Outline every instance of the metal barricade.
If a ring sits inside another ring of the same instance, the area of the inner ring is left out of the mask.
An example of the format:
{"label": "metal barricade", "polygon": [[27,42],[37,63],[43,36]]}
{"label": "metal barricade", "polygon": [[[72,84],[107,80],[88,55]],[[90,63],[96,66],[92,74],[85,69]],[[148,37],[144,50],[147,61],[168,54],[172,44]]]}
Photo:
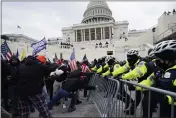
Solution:
{"label": "metal barricade", "polygon": [[[136,117],[143,117],[147,118],[156,117],[169,117],[173,118],[176,117],[176,93],[152,87],[148,87],[137,83],[138,82],[130,81],[120,80],[120,90],[117,97],[118,101],[116,104],[118,113],[116,117],[131,117],[129,116]],[[124,106],[129,102],[130,103],[128,110],[130,111],[132,111],[127,114],[124,110]],[[169,95],[172,102],[169,106],[169,104],[168,99],[167,99]],[[133,90],[129,90],[129,85],[134,87],[134,89]],[[140,91],[135,89],[136,87],[137,86],[141,87],[141,89]],[[128,98],[132,98],[132,100],[130,99]],[[131,105],[133,106],[130,107],[130,105]],[[125,102],[124,100],[125,98]]]}
{"label": "metal barricade", "polygon": [[103,117],[114,117],[118,115],[116,114],[118,114],[116,109],[117,109],[115,105],[117,102],[117,96],[119,89],[119,81],[116,80],[111,78],[104,78],[98,75],[98,74],[94,74],[96,75],[93,75],[89,82],[90,87],[91,86],[95,86],[96,88],[96,90],[90,91],[89,96],[92,101],[93,99],[93,101],[99,112],[102,118]]}

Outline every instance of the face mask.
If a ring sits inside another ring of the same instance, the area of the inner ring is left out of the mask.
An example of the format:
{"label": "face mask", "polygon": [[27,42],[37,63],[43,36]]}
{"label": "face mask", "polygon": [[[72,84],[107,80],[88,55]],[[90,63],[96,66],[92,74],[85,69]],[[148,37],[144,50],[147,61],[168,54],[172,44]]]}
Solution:
{"label": "face mask", "polygon": [[127,57],[127,61],[128,61],[130,66],[132,66],[137,62],[138,58],[136,57],[131,58]]}

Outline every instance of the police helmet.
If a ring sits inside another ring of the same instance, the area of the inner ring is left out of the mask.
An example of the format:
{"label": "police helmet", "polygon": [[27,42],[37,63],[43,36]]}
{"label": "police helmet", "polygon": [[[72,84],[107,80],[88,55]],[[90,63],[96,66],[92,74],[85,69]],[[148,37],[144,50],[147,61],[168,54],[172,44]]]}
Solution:
{"label": "police helmet", "polygon": [[137,57],[139,55],[139,51],[136,49],[130,49],[127,53],[128,56],[136,55]]}
{"label": "police helmet", "polygon": [[176,60],[176,40],[166,40],[168,41],[163,41],[157,44],[154,48],[151,54],[153,54],[157,57],[161,59],[168,60]]}

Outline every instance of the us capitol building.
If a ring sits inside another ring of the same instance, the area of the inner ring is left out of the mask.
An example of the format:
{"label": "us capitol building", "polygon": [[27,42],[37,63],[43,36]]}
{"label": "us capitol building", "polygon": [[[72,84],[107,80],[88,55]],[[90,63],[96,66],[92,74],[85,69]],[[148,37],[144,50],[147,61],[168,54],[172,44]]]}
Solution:
{"label": "us capitol building", "polygon": [[[62,28],[62,37],[56,38],[49,38],[48,41],[47,49],[40,52],[40,54],[44,54],[52,60],[56,52],[59,58],[60,57],[65,59],[69,59],[73,49],[75,50],[76,60],[81,61],[85,53],[91,62],[94,58],[98,58],[106,55],[110,55],[115,57],[119,60],[124,60],[126,57],[126,53],[129,49],[134,48],[139,49],[141,56],[146,56],[148,49],[152,47],[158,42],[169,39],[167,37],[176,37],[176,13],[170,13],[166,14],[166,13],[161,14],[158,19],[156,24],[147,29],[141,30],[129,30],[128,27],[129,24],[128,21],[116,21],[112,16],[112,12],[109,7],[105,0],[91,0],[86,9],[83,15],[82,23],[78,24],[74,24],[73,26],[67,27]],[[30,44],[37,41],[37,40],[21,34],[5,34],[12,40],[8,43],[11,49],[16,52],[18,48],[20,55],[23,49],[28,53],[26,54],[32,54],[32,47],[31,49]],[[66,46],[63,46],[63,42],[66,44]],[[165,11],[160,11],[163,12]]]}
{"label": "us capitol building", "polygon": [[88,5],[83,15],[83,18],[81,24],[76,24],[70,27],[65,27],[62,29],[63,35],[63,39],[67,40],[71,42],[93,41],[107,40],[112,39],[121,39],[125,37],[125,38],[129,36],[138,36],[143,33],[145,32],[145,30],[141,31],[134,31],[128,32],[128,25],[129,25],[128,21],[122,21],[116,22],[114,18],[112,16],[112,12],[109,8],[107,2],[106,4],[105,0],[92,0]]}

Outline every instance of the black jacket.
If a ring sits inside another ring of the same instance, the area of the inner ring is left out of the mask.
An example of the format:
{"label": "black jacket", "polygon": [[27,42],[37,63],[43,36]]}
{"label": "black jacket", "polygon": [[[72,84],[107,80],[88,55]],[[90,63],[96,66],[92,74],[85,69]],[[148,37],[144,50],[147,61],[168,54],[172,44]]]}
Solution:
{"label": "black jacket", "polygon": [[3,92],[8,89],[8,83],[7,76],[11,75],[10,74],[10,71],[8,67],[8,64],[3,60],[1,60],[1,86],[2,98],[3,96]]}
{"label": "black jacket", "polygon": [[[16,56],[12,56],[12,57],[9,61],[10,65],[9,63],[9,68],[11,76],[10,80],[9,81],[9,85],[13,85],[14,86],[18,83],[19,75],[20,61]],[[12,60],[16,60],[17,62],[15,65],[14,63],[13,65]]]}
{"label": "black jacket", "polygon": [[81,80],[80,77],[81,76],[83,76],[83,74],[81,70],[81,69],[73,71],[68,75],[68,76],[66,80],[66,82],[65,80],[62,84],[62,88],[67,91],[70,92],[74,92],[78,90],[79,89],[80,89],[84,88],[86,80],[85,82],[85,80]]}
{"label": "black jacket", "polygon": [[58,67],[55,65],[44,65],[38,61],[35,57],[29,56],[25,61],[25,63],[20,65],[19,74],[19,80],[17,86],[17,93],[19,96],[20,97],[25,99],[28,96],[34,96],[41,93],[42,91],[42,86],[44,75],[47,73],[49,73],[55,70]]}

